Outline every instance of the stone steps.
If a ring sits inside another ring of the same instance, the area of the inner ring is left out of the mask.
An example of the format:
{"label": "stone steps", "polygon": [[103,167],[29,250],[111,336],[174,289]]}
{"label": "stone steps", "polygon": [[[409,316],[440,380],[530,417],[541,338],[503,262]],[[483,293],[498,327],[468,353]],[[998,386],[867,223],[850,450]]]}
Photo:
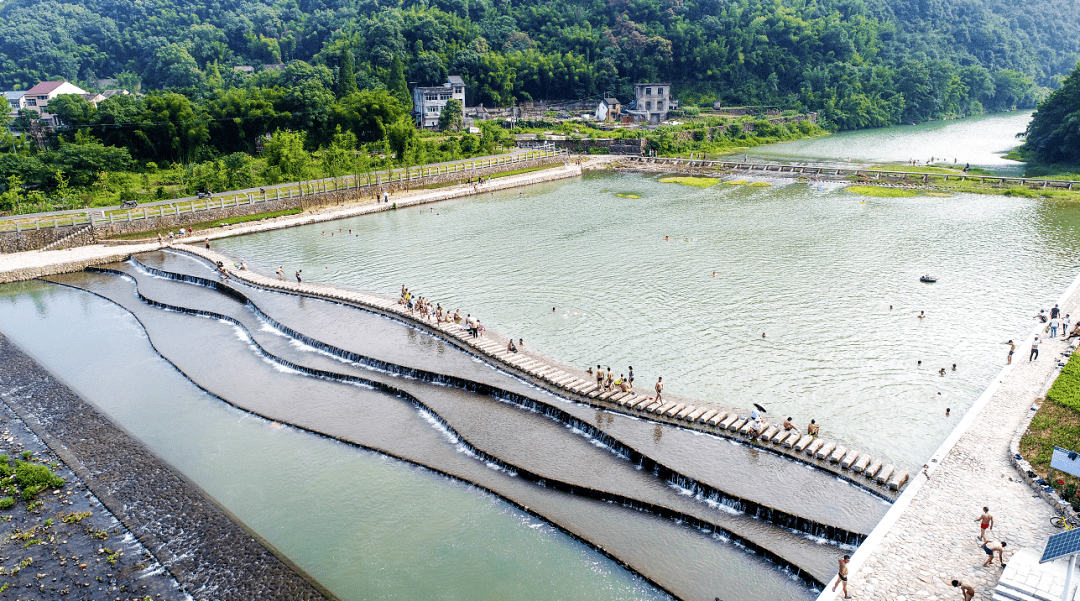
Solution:
{"label": "stone steps", "polygon": [[[336,302],[356,303],[379,309],[436,331],[481,355],[541,381],[544,385],[593,404],[603,401],[602,406],[649,414],[658,418],[682,423],[686,426],[724,436],[747,435],[752,427],[752,421],[737,414],[681,402],[657,402],[652,398],[616,388],[612,390],[602,390],[591,376],[583,379],[549,364],[544,360],[510,352],[502,345],[490,339],[471,337],[462,326],[451,321],[439,323],[423,319],[395,301],[368,294],[338,290],[330,286],[308,283],[300,284],[227,268],[231,276],[266,288],[330,299]],[[860,473],[866,478],[859,481],[879,485],[885,492],[902,490],[910,478],[909,474],[868,455],[816,437],[811,437],[797,431],[789,432],[776,425],[767,425],[759,440],[782,454],[797,455],[802,462],[809,456],[818,461],[817,466],[849,479]],[[220,260],[228,264],[224,257],[198,247],[186,247],[182,250],[214,262]]]}

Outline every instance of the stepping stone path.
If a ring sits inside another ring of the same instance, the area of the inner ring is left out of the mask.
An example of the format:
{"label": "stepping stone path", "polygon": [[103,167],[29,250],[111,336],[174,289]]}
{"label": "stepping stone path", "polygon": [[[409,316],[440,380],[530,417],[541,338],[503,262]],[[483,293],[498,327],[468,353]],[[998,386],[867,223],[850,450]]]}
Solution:
{"label": "stepping stone path", "polygon": [[[245,270],[233,269],[231,259],[198,246],[177,245],[173,248],[201,257],[214,263],[223,262],[230,276],[256,286],[371,308],[426,329],[513,373],[524,374],[535,383],[556,394],[605,409],[622,412],[726,437],[745,439],[750,434],[752,424],[748,414],[721,411],[678,401],[656,402],[652,397],[619,389],[601,390],[592,376],[580,377],[566,372],[537,358],[507,351],[504,346],[483,337],[472,338],[462,324],[440,323],[424,319],[396,302],[370,294],[342,290],[320,283],[284,281]],[[871,461],[868,455],[850,451],[836,443],[794,432],[786,434],[777,425],[768,426],[756,443],[764,445],[772,441],[771,451],[836,474],[889,499],[893,499],[909,480],[907,472],[892,469],[884,478],[873,479],[878,473],[864,472],[864,478],[859,478],[851,463],[840,461],[847,454]],[[879,468],[883,461],[875,460]]]}

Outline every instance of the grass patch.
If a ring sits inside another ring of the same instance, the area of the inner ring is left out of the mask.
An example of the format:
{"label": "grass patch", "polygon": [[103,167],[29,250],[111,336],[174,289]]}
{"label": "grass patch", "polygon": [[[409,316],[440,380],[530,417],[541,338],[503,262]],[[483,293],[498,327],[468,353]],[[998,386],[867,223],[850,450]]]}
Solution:
{"label": "grass patch", "polygon": [[[217,227],[223,224],[230,225],[302,213],[301,209],[295,208],[224,219],[184,225],[197,231],[205,230]],[[161,228],[152,230],[111,236],[107,239],[120,240],[127,240],[150,239],[156,238],[159,233],[166,237],[178,228]]]}
{"label": "grass patch", "polygon": [[705,189],[721,183],[721,179],[708,177],[666,177],[659,180],[662,183],[672,183]]}
{"label": "grass patch", "polygon": [[851,193],[867,196],[876,197],[913,197],[921,195],[917,192],[904,189],[873,186],[860,186],[849,186],[844,189]]}
{"label": "grass patch", "polygon": [[635,194],[631,193],[616,193],[615,195],[618,197],[628,199],[641,199],[640,195]]}
{"label": "grass patch", "polygon": [[[485,180],[516,175],[564,166],[560,163],[553,163],[498,173],[488,176],[484,176]],[[459,181],[455,180],[441,183],[437,183],[411,187],[410,190],[428,190],[449,187],[458,185]]]}
{"label": "grass patch", "polygon": [[950,193],[936,192],[925,192],[924,195],[934,197],[950,197],[955,196]]}
{"label": "grass patch", "polygon": [[531,167],[509,171],[497,173],[490,176],[486,176],[484,180],[489,179],[512,176],[527,173],[554,168],[563,167],[563,163],[551,163],[553,164],[548,164]]}
{"label": "grass patch", "polygon": [[748,180],[727,180],[723,182],[724,185],[739,186],[748,184]]}
{"label": "grass patch", "polygon": [[1039,408],[1020,443],[1020,453],[1031,463],[1033,471],[1044,478],[1080,511],[1080,498],[1076,494],[1080,479],[1055,470],[1052,480],[1047,477],[1054,447],[1072,450],[1080,449],[1080,357],[1079,353],[1071,357],[1047,393],[1046,399]]}
{"label": "grass patch", "polygon": [[765,182],[760,181],[756,182],[753,182],[748,185],[751,187],[762,188],[766,187],[770,187],[773,185],[769,182]]}

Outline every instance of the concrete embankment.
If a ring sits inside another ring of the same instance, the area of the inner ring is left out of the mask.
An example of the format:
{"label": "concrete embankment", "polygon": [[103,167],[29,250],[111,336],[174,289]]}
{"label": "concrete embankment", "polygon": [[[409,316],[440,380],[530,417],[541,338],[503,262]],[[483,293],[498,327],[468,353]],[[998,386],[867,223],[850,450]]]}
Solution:
{"label": "concrete embankment", "polygon": [[[977,519],[986,505],[995,519],[989,539],[1007,542],[1005,563],[1016,549],[1025,548],[1041,550],[1049,535],[1055,532],[1048,520],[1056,513],[1017,476],[1010,446],[1018,427],[1027,419],[1050,378],[1056,375],[1059,356],[1069,348],[1062,339],[1043,339],[1038,360],[1026,360],[1032,339],[1043,334],[1042,323],[1023,341],[1018,340],[1014,363],[1003,368],[940,447],[853,556],[849,589],[856,598],[881,600],[958,598],[950,580],[957,579],[975,586],[978,599],[998,598],[994,593],[1001,566],[981,567],[986,558],[980,545]],[[1080,312],[1079,276],[1057,302],[1063,313]],[[826,588],[818,601],[829,601],[839,597]]]}
{"label": "concrete embankment", "polygon": [[[380,203],[370,200],[355,204],[317,209],[302,214],[214,229],[189,237],[191,241],[220,238],[323,222],[392,209],[447,200],[550,181],[580,176],[583,169],[578,165],[565,165],[539,171],[491,179],[481,185],[460,185],[443,188],[395,194],[389,203]],[[77,271],[89,266],[120,261],[134,253],[159,248],[156,241],[137,240],[128,242],[115,241],[63,250],[27,251],[0,255],[0,284]]]}
{"label": "concrete embankment", "polygon": [[3,399],[78,476],[87,487],[154,556],[193,598],[201,600],[302,599],[334,598],[282,557],[277,556],[269,545],[259,543],[252,534],[132,436],[114,424],[0,334],[0,361],[5,367],[4,388],[8,390]]}

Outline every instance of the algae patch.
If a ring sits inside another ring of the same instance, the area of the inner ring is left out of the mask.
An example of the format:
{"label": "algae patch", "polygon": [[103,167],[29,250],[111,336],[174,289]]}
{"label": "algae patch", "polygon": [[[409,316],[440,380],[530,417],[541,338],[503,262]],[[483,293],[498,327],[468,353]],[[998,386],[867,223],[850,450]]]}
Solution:
{"label": "algae patch", "polygon": [[843,189],[851,193],[874,197],[912,197],[919,196],[919,193],[911,190],[873,186],[849,186]]}
{"label": "algae patch", "polygon": [[659,180],[662,183],[672,183],[705,189],[721,183],[721,179],[709,177],[699,177],[684,176],[680,177],[666,177]]}

